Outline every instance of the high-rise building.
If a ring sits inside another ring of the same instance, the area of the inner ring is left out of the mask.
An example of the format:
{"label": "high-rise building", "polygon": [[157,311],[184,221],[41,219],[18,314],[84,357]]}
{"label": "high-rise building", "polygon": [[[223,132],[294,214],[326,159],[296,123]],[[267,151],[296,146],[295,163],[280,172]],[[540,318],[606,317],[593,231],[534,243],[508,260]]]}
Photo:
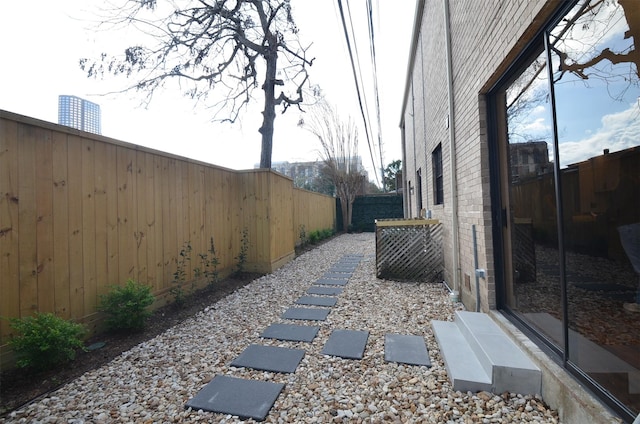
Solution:
{"label": "high-rise building", "polygon": [[99,105],[76,96],[64,95],[60,95],[58,105],[58,122],[59,124],[75,128],[80,130],[97,134],[101,134],[101,113]]}

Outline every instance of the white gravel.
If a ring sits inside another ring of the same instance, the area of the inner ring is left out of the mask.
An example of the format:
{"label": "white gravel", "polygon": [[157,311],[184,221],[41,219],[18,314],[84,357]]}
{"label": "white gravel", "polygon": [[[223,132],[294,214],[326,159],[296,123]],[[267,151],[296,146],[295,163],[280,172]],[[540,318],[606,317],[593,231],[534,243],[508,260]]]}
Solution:
{"label": "white gravel", "polygon": [[[185,322],[126,352],[105,366],[90,372],[41,399],[13,412],[1,422],[58,423],[100,423],[133,422],[139,423],[243,422],[234,416],[185,409],[184,404],[217,374],[286,384],[265,421],[272,423],[382,422],[469,423],[559,423],[557,412],[549,409],[539,398],[514,394],[464,393],[452,390],[430,326],[430,320],[452,320],[454,309],[463,307],[449,303],[448,294],[441,284],[402,283],[375,279],[375,237],[371,233],[340,236],[299,257],[272,274],[258,279]],[[279,317],[329,268],[346,254],[364,254],[363,259],[326,321],[318,323],[320,331],[312,343],[290,342],[262,339],[258,336],[269,324],[283,322]],[[281,374],[230,367],[229,363],[252,343],[305,349],[305,356],[294,374]],[[387,332],[424,336],[433,364],[431,368],[387,363],[384,359],[384,336]],[[350,360],[326,356],[320,353],[332,329],[368,330],[370,334],[363,360]]]}

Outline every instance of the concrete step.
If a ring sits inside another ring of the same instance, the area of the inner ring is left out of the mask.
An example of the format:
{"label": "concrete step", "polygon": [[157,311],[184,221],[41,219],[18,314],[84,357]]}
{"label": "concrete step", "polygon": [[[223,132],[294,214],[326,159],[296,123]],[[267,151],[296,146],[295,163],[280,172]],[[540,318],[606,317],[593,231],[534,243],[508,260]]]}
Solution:
{"label": "concrete step", "polygon": [[495,393],[511,392],[525,394],[541,394],[541,371],[503,331],[485,314],[457,310],[454,323],[432,322],[433,329],[455,390],[470,391],[486,390]]}
{"label": "concrete step", "polygon": [[440,353],[444,360],[447,373],[454,389],[463,392],[467,392],[492,391],[491,378],[484,370],[456,323],[443,321],[432,321],[432,327],[437,341],[440,348]]}

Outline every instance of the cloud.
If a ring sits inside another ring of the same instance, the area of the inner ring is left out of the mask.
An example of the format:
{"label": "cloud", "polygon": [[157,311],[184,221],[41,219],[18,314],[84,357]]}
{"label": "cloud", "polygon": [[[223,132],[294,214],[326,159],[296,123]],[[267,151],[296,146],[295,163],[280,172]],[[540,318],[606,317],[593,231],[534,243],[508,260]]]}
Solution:
{"label": "cloud", "polygon": [[546,107],[542,105],[538,105],[531,111],[531,115],[540,115],[544,113],[546,114]]}
{"label": "cloud", "polygon": [[545,118],[538,118],[523,125],[523,130],[529,133],[534,133],[548,131],[552,128],[549,125],[545,123]]}
{"label": "cloud", "polygon": [[609,149],[610,152],[615,152],[636,146],[640,144],[640,103],[634,103],[626,110],[612,114],[604,115],[601,120],[602,126],[594,132],[581,140],[560,142],[560,146],[559,150],[561,166],[565,166],[586,160],[592,157],[603,154],[604,149]]}

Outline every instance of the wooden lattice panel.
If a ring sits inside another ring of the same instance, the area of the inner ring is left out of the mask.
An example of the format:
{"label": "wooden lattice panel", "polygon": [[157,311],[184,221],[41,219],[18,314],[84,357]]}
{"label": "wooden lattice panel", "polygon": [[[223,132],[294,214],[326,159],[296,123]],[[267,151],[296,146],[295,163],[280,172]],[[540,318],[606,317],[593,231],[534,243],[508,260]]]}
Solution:
{"label": "wooden lattice panel", "polygon": [[387,220],[383,221],[376,221],[376,265],[378,278],[417,281],[423,282],[435,281],[439,278],[443,268],[442,241],[443,226],[436,220]]}
{"label": "wooden lattice panel", "polygon": [[531,219],[515,218],[513,224],[513,259],[515,275],[515,281],[519,283],[535,282],[536,278],[536,264],[535,245],[533,235],[533,225]]}

